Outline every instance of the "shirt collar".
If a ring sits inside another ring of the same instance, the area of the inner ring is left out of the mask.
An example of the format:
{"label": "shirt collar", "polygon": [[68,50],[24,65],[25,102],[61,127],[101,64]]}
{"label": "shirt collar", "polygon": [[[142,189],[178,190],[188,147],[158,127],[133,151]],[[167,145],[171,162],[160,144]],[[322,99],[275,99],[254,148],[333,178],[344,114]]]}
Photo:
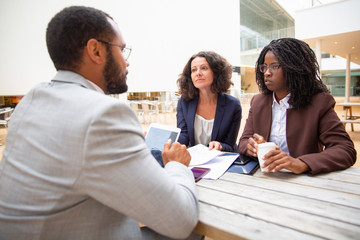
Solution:
{"label": "shirt collar", "polygon": [[89,84],[93,86],[94,87],[94,91],[95,89],[96,91],[104,94],[104,92],[99,86],[92,82],[86,79],[85,80],[89,82]]}
{"label": "shirt collar", "polygon": [[291,95],[290,93],[287,95],[278,103],[275,96],[275,94],[273,91],[273,102],[272,107],[274,107],[276,105],[283,105],[287,108],[285,109],[291,108],[291,106],[288,102],[288,99],[289,101]]}
{"label": "shirt collar", "polygon": [[75,83],[87,88],[94,90],[103,94],[104,94],[104,91],[98,86],[94,83],[80,75],[80,74],[70,71],[63,70],[59,70],[55,76],[52,81],[56,82],[60,82]]}

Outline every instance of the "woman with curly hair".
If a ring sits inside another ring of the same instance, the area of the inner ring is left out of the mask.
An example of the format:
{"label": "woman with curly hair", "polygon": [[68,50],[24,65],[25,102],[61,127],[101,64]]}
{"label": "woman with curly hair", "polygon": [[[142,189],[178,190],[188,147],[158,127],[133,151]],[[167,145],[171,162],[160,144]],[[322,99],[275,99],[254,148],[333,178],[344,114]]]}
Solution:
{"label": "woman with curly hair", "polygon": [[230,152],[238,151],[236,143],[241,119],[241,109],[240,100],[225,93],[233,83],[231,82],[232,70],[232,66],[227,62],[225,58],[214,52],[208,51],[203,51],[194,55],[189,59],[177,81],[181,95],[177,107],[177,126],[182,130],[178,141],[190,147],[198,144],[202,144],[209,147],[210,150],[215,149]]}
{"label": "woman with curly hair", "polygon": [[262,50],[256,64],[256,81],[261,93],[256,95],[252,99],[248,118],[242,135],[239,142],[239,153],[247,155],[257,157],[257,145],[267,141],[277,144],[277,149],[269,152],[264,157],[265,162],[263,167],[268,167],[266,172],[277,172],[285,168],[297,174],[304,173],[314,174],[344,169],[353,165],[356,160],[356,153],[354,145],[334,110],[335,101],[321,80],[319,74],[319,67],[314,53],[305,42],[291,38],[274,40]]}

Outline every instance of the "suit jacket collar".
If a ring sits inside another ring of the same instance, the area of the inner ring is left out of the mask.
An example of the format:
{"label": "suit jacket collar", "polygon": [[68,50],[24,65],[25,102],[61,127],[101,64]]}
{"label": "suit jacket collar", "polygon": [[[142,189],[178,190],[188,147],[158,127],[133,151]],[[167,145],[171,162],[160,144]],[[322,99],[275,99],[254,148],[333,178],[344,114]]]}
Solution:
{"label": "suit jacket collar", "polygon": [[255,116],[263,116],[259,119],[254,120],[260,123],[260,122],[263,124],[258,124],[259,128],[258,133],[266,133],[263,136],[267,142],[269,140],[270,136],[272,121],[272,112],[273,96],[270,94],[262,94],[265,96],[263,101],[257,106],[256,111],[259,111],[259,113],[256,113]]}
{"label": "suit jacket collar", "polygon": [[[196,98],[189,102],[189,108],[186,118],[189,119],[189,126],[194,126],[194,123],[196,111],[198,103],[199,98],[197,96]],[[188,128],[189,140],[191,146],[195,145],[194,131],[194,127],[190,127]]]}
{"label": "suit jacket collar", "polygon": [[61,70],[60,69],[52,80],[52,82],[57,82],[73,84],[77,84],[85,88],[91,89],[93,90],[104,94],[103,90],[95,84],[89,80],[88,80],[79,74],[71,71]]}
{"label": "suit jacket collar", "polygon": [[213,128],[212,132],[211,139],[212,140],[216,139],[225,113],[226,101],[225,95],[223,93],[219,93],[218,96],[216,111]]}

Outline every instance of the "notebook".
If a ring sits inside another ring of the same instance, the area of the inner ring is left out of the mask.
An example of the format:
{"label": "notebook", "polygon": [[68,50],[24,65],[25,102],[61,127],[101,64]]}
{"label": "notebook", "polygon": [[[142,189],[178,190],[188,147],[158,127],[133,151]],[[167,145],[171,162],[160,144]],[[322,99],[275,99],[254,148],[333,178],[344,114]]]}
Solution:
{"label": "notebook", "polygon": [[[237,173],[251,175],[259,168],[259,164],[257,159],[249,157],[244,155],[240,155],[242,160],[244,160],[245,164],[239,164],[233,163],[228,170],[228,172],[232,172]],[[248,160],[245,160],[246,159]]]}

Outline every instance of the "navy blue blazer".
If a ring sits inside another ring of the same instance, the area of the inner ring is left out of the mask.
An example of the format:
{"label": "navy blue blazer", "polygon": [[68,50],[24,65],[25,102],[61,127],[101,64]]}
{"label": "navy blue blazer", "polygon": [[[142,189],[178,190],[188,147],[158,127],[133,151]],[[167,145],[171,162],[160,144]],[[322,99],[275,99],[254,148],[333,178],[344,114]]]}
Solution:
{"label": "navy blue blazer", "polygon": [[[231,152],[238,152],[238,150],[236,142],[240,125],[242,111],[239,99],[230,95],[221,93],[218,94],[218,98],[214,122],[211,137],[211,141],[217,141],[221,143],[222,147],[222,151]],[[178,142],[187,146],[190,147],[195,145],[194,130],[194,121],[198,103],[198,96],[194,100],[187,101],[182,98],[179,99],[177,107],[177,127],[181,129],[181,131]]]}

